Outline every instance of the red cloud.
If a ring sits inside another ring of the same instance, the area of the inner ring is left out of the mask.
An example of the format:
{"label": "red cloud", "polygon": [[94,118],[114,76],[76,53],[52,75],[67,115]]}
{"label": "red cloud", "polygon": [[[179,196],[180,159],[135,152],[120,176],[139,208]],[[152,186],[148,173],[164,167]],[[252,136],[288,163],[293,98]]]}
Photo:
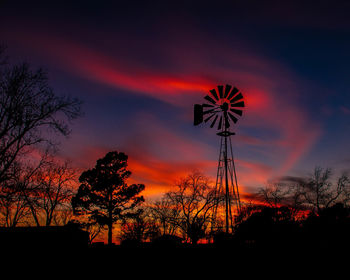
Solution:
{"label": "red cloud", "polygon": [[[242,180],[247,186],[250,182],[262,182],[270,176],[283,174],[289,171],[312,146],[320,134],[322,130],[311,121],[297,102],[298,90],[294,84],[298,79],[283,66],[276,62],[242,50],[244,48],[233,48],[229,45],[215,40],[206,40],[206,45],[201,44],[204,40],[199,36],[177,41],[176,49],[172,44],[161,44],[169,63],[168,67],[157,67],[153,65],[138,65],[133,62],[128,64],[125,58],[118,57],[118,49],[115,55],[110,56],[78,43],[53,36],[30,34],[33,49],[39,49],[42,53],[65,69],[85,78],[113,87],[126,89],[131,92],[145,95],[178,105],[183,103],[184,95],[191,100],[195,98],[200,102],[205,94],[218,83],[233,83],[243,91],[246,103],[244,121],[237,128],[241,126],[246,130],[258,128],[273,132],[273,136],[259,139],[260,134],[244,136],[238,132],[237,135],[240,145],[254,146],[263,150],[275,165],[270,168],[268,164],[238,159],[238,167],[243,173]],[[157,182],[169,184],[172,179],[182,174],[194,165],[203,167],[214,166],[213,159],[208,159],[208,149],[202,149],[199,144],[184,136],[173,132],[171,128],[164,127],[158,122],[151,129],[167,141],[159,143],[159,151],[164,151],[163,155],[154,155],[155,150],[151,149],[148,153],[151,157],[147,159],[131,157],[130,166],[134,168],[139,179],[143,178],[153,184]],[[174,154],[185,157],[187,161],[176,161],[165,158],[166,146],[173,148]],[[19,40],[27,40],[29,35],[24,35]],[[191,162],[192,157],[197,160]],[[170,171],[173,167],[177,171]],[[130,148],[126,145],[126,151]]]}

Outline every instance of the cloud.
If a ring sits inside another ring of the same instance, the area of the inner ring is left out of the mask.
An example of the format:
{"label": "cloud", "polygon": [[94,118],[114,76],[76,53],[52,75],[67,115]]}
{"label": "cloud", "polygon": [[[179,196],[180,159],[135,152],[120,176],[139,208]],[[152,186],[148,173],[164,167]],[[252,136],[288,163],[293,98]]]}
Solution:
{"label": "cloud", "polygon": [[[243,152],[252,145],[266,155],[264,159],[253,159],[238,158],[238,166],[241,170],[244,185],[264,182],[271,176],[283,175],[293,168],[297,163],[313,146],[322,133],[321,127],[309,118],[308,114],[298,102],[298,88],[303,82],[285,66],[278,62],[245,48],[244,43],[238,38],[234,38],[235,45],[229,40],[220,40],[206,36],[200,32],[191,32],[191,36],[179,33],[172,34],[170,41],[158,41],[154,38],[148,42],[142,41],[146,50],[154,48],[155,61],[164,60],[161,64],[137,61],[133,57],[142,57],[142,53],[133,53],[135,49],[119,51],[118,44],[127,38],[118,37],[110,42],[115,48],[115,53],[102,52],[78,40],[35,31],[31,33],[18,34],[18,41],[39,52],[53,63],[60,66],[66,71],[109,87],[126,90],[131,94],[147,96],[180,107],[184,104],[183,100],[200,102],[205,94],[219,83],[232,83],[241,89],[245,97],[246,108],[242,119],[237,126],[237,140]],[[153,184],[169,184],[172,179],[184,173],[193,165],[206,168],[210,166],[215,170],[214,165],[217,156],[213,156],[215,149],[193,140],[191,136],[167,126],[146,114],[139,118],[139,124],[132,119],[134,129],[129,129],[129,135],[120,146],[131,152],[130,163],[138,177]],[[83,153],[82,158],[101,153],[93,151]],[[105,139],[96,147],[111,148],[108,143],[103,144]],[[147,131],[142,129],[147,121]],[[132,152],[143,147],[139,153]],[[133,39],[133,43],[137,43],[137,39]]]}
{"label": "cloud", "polygon": [[156,159],[138,160],[134,158],[130,158],[129,166],[133,173],[130,182],[135,183],[144,183],[146,187],[144,195],[151,198],[160,197],[162,194],[175,188],[177,183],[180,179],[185,177],[195,170],[207,170],[214,167],[215,162],[191,161],[169,161],[163,160],[161,161]]}

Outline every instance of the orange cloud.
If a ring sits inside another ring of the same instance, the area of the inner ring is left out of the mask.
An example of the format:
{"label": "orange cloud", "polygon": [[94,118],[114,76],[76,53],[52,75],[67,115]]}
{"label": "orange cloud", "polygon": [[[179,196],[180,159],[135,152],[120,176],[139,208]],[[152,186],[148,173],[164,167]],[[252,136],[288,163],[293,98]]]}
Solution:
{"label": "orange cloud", "polygon": [[204,162],[202,161],[198,162],[192,161],[194,162],[178,162],[162,161],[155,159],[151,159],[143,161],[139,161],[130,157],[129,166],[131,171],[132,169],[133,174],[130,179],[130,183],[144,183],[146,187],[144,195],[149,198],[157,198],[162,195],[162,194],[175,188],[176,184],[180,179],[185,177],[195,170],[207,170],[215,166],[216,162]]}
{"label": "orange cloud", "polygon": [[[207,48],[198,48],[202,40],[198,34],[196,40],[180,40],[176,47],[163,44],[163,48],[168,49],[169,62],[168,69],[151,65],[137,65],[134,61],[129,64],[118,56],[118,50],[114,56],[101,53],[75,41],[44,35],[36,34],[24,34],[21,40],[30,37],[30,42],[35,42],[31,47],[36,49],[40,46],[42,53],[65,69],[87,79],[119,89],[125,89],[132,93],[145,95],[170,103],[183,106],[184,97],[201,102],[204,95],[218,83],[234,83],[245,95],[246,106],[243,118],[238,124],[236,130],[241,150],[248,146],[255,146],[257,153],[264,153],[266,160],[271,159],[271,170],[265,162],[255,162],[238,157],[238,167],[241,166],[242,180],[245,184],[267,181],[269,176],[281,175],[287,172],[308,152],[320,135],[321,129],[311,121],[296,100],[298,89],[295,85],[297,78],[279,63],[242,50],[234,50],[223,42],[218,43],[214,40],[207,40]],[[217,147],[205,148],[181,133],[152,120],[146,126],[154,135],[158,135],[163,140],[157,142],[157,149],[151,148],[142,152],[143,158],[131,157],[130,165],[141,175],[137,175],[139,179],[143,178],[161,189],[161,184],[169,184],[172,179],[182,174],[193,165],[212,166],[218,156],[212,156]],[[259,132],[254,134],[254,129],[264,130],[272,135],[263,136]],[[142,123],[135,123],[136,127],[142,131]],[[126,152],[136,148],[125,145]],[[192,122],[188,113],[188,122]],[[171,158],[175,156],[183,160]],[[147,117],[141,120],[147,121]]]}

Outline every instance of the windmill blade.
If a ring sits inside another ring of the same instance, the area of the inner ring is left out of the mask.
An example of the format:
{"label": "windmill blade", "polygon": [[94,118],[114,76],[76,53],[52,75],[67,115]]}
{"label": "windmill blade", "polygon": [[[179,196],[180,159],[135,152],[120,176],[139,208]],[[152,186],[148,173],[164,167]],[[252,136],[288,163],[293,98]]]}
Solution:
{"label": "windmill blade", "polygon": [[236,102],[237,101],[241,99],[243,99],[243,97],[242,93],[237,94],[234,98],[233,97],[230,101],[231,104]]}
{"label": "windmill blade", "polygon": [[240,116],[242,116],[242,110],[235,109],[231,108],[230,111]]}
{"label": "windmill blade", "polygon": [[217,102],[208,95],[207,94],[204,98],[211,103],[215,105],[216,103]]}
{"label": "windmill blade", "polygon": [[212,128],[213,128],[215,124],[217,119],[218,119],[218,115],[216,115],[211,125],[209,126]]}
{"label": "windmill blade", "polygon": [[221,130],[222,128],[222,123],[223,117],[221,116],[219,121],[218,130]]}
{"label": "windmill blade", "polygon": [[223,85],[218,85],[218,89],[220,98],[223,98]]}
{"label": "windmill blade", "polygon": [[227,98],[228,95],[232,87],[231,85],[226,84],[225,88],[225,92],[223,97],[226,98]]}
{"label": "windmill blade", "polygon": [[234,123],[236,123],[238,120],[236,117],[229,112],[228,113],[229,117],[231,118]]}
{"label": "windmill blade", "polygon": [[244,106],[244,101],[239,102],[234,104],[229,105],[232,107],[244,107],[245,105]]}
{"label": "windmill blade", "polygon": [[214,111],[217,109],[216,108],[203,112],[203,116],[204,115],[211,113],[216,113]]}
{"label": "windmill blade", "polygon": [[219,100],[219,98],[217,94],[215,89],[211,89],[213,90],[210,90],[211,94],[213,95],[216,100]]}
{"label": "windmill blade", "polygon": [[204,120],[205,124],[206,123],[214,116],[218,114],[214,113],[212,114],[208,117],[205,119]]}
{"label": "windmill blade", "polygon": [[232,89],[232,91],[228,97],[226,98],[230,100],[232,98],[234,98],[232,97],[240,91],[235,87]]}
{"label": "windmill blade", "polygon": [[214,105],[208,104],[203,104],[202,107],[214,107]]}

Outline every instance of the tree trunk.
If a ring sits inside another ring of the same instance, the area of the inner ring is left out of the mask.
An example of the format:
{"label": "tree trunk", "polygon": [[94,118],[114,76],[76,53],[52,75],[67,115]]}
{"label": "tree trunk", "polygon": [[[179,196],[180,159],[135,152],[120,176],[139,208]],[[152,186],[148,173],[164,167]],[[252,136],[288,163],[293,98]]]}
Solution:
{"label": "tree trunk", "polygon": [[109,223],[108,226],[108,244],[109,246],[112,245],[112,225],[113,227],[112,223]]}
{"label": "tree trunk", "polygon": [[190,236],[190,240],[192,245],[197,245],[197,244],[199,240],[198,236]]}
{"label": "tree trunk", "polygon": [[112,237],[113,219],[113,215],[112,208],[113,210],[112,199],[113,199],[112,194],[112,190],[111,190],[108,195],[108,245],[111,246],[112,244]]}

